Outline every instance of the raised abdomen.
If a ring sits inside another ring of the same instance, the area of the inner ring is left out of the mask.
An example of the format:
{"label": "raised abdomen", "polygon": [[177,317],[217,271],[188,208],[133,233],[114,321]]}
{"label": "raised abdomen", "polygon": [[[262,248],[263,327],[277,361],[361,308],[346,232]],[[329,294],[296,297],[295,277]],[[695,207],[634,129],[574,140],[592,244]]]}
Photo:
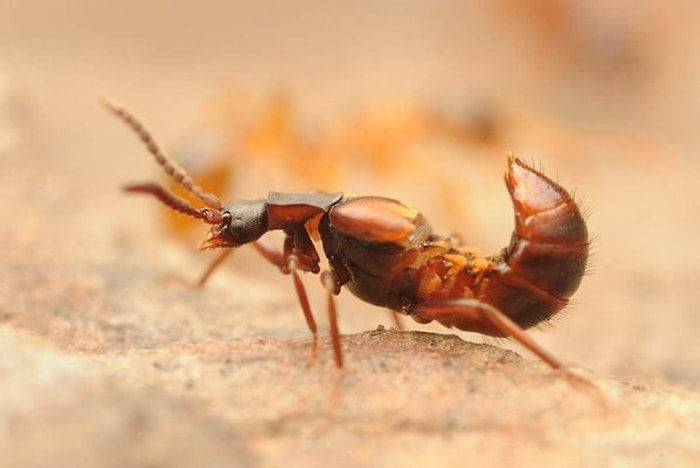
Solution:
{"label": "raised abdomen", "polygon": [[482,284],[477,297],[499,308],[523,328],[530,327],[547,319],[566,305],[569,299],[578,288],[585,273],[589,250],[587,227],[578,207],[569,193],[556,183],[538,171],[529,167],[517,158],[511,157],[505,179],[513,203],[515,214],[515,227],[509,247],[496,259],[495,267]]}

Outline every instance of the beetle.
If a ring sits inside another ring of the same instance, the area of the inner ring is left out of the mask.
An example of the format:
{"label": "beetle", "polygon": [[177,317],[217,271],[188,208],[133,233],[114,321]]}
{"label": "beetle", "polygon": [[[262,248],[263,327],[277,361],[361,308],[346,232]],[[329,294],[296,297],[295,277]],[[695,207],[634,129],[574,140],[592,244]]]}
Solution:
{"label": "beetle", "polygon": [[[219,264],[238,247],[250,244],[283,273],[291,275],[304,316],[316,344],[317,328],[299,272],[318,274],[327,293],[327,306],[335,363],[341,369],[343,362],[334,297],[345,287],[361,300],[411,317],[419,323],[438,322],[445,326],[496,337],[513,338],[554,369],[563,369],[562,363],[528,336],[524,330],[547,321],[563,308],[578,288],[585,273],[590,247],[586,223],[576,202],[564,188],[511,153],[508,157],[505,183],[515,211],[515,227],[509,245],[495,254],[484,256],[475,248],[463,245],[457,238],[435,234],[424,216],[414,208],[394,199],[375,196],[348,196],[340,192],[283,193],[270,191],[265,198],[224,203],[215,195],[200,188],[157,144],[141,122],[124,108],[104,99],[105,108],[132,129],[168,176],[202,202],[200,209],[155,183],[132,184],[124,188],[129,192],[150,194],[174,210],[212,225],[199,250],[224,249],[200,278],[202,286]],[[280,229],[285,235],[282,250],[275,248],[261,240],[265,233]],[[330,268],[321,272],[320,257],[314,241],[320,242]]]}

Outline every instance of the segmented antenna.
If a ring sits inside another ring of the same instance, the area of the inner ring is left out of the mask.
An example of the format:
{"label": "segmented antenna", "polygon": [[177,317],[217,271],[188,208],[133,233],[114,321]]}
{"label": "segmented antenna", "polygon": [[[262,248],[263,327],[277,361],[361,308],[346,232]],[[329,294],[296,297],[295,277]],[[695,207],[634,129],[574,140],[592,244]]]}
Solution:
{"label": "segmented antenna", "polygon": [[[162,151],[146,128],[137,118],[124,108],[115,104],[108,100],[103,98],[101,101],[102,105],[111,113],[122,121],[133,130],[149,151],[172,179],[199,199],[207,206],[219,212],[223,210],[223,205],[218,197],[204,190],[196,184],[178,164]],[[148,191],[156,196],[162,201],[172,208],[181,211],[176,206],[182,207],[183,205],[176,202],[175,207],[169,203],[177,199],[160,188],[153,191]]]}
{"label": "segmented antenna", "polygon": [[190,205],[189,202],[173,194],[158,184],[152,183],[144,183],[142,184],[135,184],[124,187],[124,191],[135,193],[146,193],[154,196],[163,203],[172,209],[183,214],[202,220],[209,224],[219,224],[222,220],[222,216],[221,212],[206,208],[199,210]]}

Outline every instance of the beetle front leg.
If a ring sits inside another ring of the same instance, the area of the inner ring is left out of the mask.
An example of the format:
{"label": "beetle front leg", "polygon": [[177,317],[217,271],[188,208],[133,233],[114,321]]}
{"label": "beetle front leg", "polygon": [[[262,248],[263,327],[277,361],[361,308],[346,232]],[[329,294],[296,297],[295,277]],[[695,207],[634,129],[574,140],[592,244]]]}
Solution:
{"label": "beetle front leg", "polygon": [[316,323],[311,310],[307,294],[304,286],[298,273],[299,266],[299,262],[296,256],[290,254],[286,259],[284,254],[268,244],[258,240],[252,244],[260,254],[283,271],[292,275],[295,288],[307,325],[313,336],[312,354],[311,363],[315,355],[318,334]]}
{"label": "beetle front leg", "polygon": [[234,250],[233,248],[229,248],[224,250],[216,257],[211,262],[207,268],[202,274],[196,284],[196,288],[202,288],[216,269],[223,263]]}
{"label": "beetle front leg", "polygon": [[[304,315],[307,325],[313,336],[312,355],[310,362],[312,362],[315,356],[318,332],[316,323],[311,310],[307,294],[298,272],[300,268],[300,260],[293,254],[285,255],[273,247],[261,241],[257,241],[252,244],[261,255],[271,263],[278,267],[284,273],[292,275],[298,299]],[[234,251],[233,247],[225,250],[215,258],[201,276],[196,285],[199,288],[203,287],[212,274],[228,257]]]}

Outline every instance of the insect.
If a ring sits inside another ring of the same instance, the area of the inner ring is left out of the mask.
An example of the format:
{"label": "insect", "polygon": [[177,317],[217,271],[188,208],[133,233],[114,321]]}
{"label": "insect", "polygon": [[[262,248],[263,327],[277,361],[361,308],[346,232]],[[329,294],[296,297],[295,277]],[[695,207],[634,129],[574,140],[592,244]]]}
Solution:
{"label": "insect", "polygon": [[[505,182],[515,210],[515,227],[509,246],[492,255],[483,256],[474,248],[462,245],[458,238],[436,235],[419,211],[397,200],[374,196],[349,197],[341,193],[291,193],[269,192],[266,198],[223,203],[217,196],[203,190],[172,160],[162,151],[142,124],[124,108],[105,101],[105,107],[134,131],[167,175],[198,199],[203,206],[199,208],[152,182],[127,186],[126,191],[152,195],[170,208],[212,226],[198,250],[224,249],[202,276],[199,283],[203,284],[219,264],[238,247],[250,244],[283,273],[291,275],[305,319],[316,343],[317,328],[299,272],[318,274],[327,293],[327,306],[335,363],[342,368],[343,362],[334,297],[345,287],[361,300],[410,316],[419,323],[438,322],[445,326],[492,336],[513,338],[553,368],[562,369],[562,363],[530,338],[524,330],[548,320],[565,306],[578,288],[585,272],[589,251],[587,227],[576,203],[565,189],[512,154],[508,158]],[[285,235],[282,249],[276,249],[260,239],[264,233],[280,229]],[[320,242],[330,269],[321,272],[320,257],[313,241]]]}

